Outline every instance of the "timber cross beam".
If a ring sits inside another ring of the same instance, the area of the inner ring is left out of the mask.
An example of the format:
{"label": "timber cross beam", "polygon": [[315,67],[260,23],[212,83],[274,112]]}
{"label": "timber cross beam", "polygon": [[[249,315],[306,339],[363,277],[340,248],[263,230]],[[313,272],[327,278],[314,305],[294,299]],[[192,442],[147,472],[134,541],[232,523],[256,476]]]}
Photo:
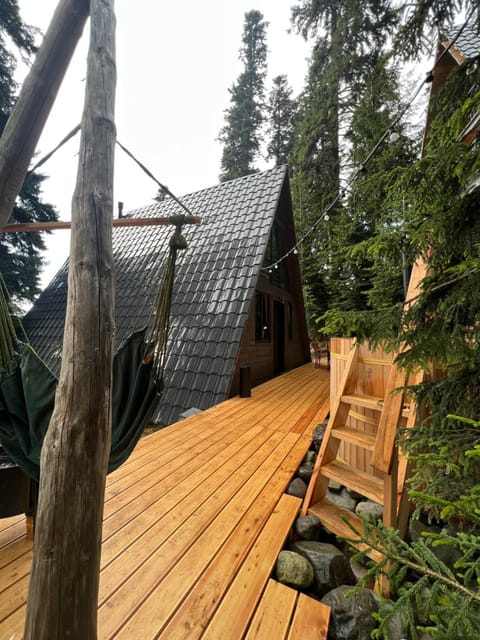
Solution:
{"label": "timber cross beam", "polygon": [[[113,219],[113,227],[130,227],[172,225],[195,224],[201,224],[201,218],[197,216],[189,216],[177,215],[169,217],[146,217],[132,218],[126,217]],[[0,231],[2,233],[49,231],[71,229],[71,221],[57,221],[55,222],[23,223],[15,223],[6,225]]]}

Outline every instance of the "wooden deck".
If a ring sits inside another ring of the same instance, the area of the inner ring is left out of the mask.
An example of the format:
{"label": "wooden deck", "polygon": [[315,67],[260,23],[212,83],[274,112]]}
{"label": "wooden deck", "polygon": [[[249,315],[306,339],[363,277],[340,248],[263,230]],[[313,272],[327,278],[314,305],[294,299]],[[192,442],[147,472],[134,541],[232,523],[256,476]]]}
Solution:
{"label": "wooden deck", "polygon": [[[103,532],[99,609],[99,639],[205,638],[222,640],[263,637],[256,632],[269,617],[264,610],[272,589],[270,578],[274,564],[298,512],[299,500],[283,493],[310,445],[312,428],[326,417],[329,405],[329,374],[325,369],[315,369],[310,363],[253,389],[251,398],[233,398],[209,410],[143,438],[127,462],[107,479]],[[22,637],[27,588],[31,561],[31,542],[26,539],[24,516],[0,520],[0,640],[18,640]],[[285,636],[270,634],[269,638],[309,638],[308,634],[295,635],[295,625],[287,620]]]}

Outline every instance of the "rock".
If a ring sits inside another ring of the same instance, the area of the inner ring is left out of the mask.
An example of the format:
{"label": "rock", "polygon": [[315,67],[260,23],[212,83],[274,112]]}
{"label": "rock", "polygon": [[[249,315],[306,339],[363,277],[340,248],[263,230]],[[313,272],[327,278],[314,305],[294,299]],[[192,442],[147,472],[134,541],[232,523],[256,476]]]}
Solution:
{"label": "rock", "polygon": [[322,598],[322,602],[331,607],[331,615],[328,636],[329,640],[370,640],[371,634],[375,628],[376,624],[372,614],[379,609],[374,594],[370,589],[362,588],[356,590],[347,598],[346,593],[353,589],[345,584],[332,590]]}
{"label": "rock", "polygon": [[352,498],[347,489],[343,488],[338,494],[330,490],[327,491],[327,498],[332,502],[338,505],[351,511],[354,511],[357,501]]}
{"label": "rock", "polygon": [[297,472],[297,476],[302,479],[307,484],[310,480],[311,476],[313,472],[313,465],[309,465],[303,464],[298,468]]}
{"label": "rock", "polygon": [[[351,567],[356,580],[359,581],[364,578],[368,570],[368,568],[357,561],[358,562],[350,562]],[[370,576],[365,586],[369,588],[373,589],[375,584],[375,580],[374,576]]]}
{"label": "rock", "polygon": [[303,517],[298,518],[295,523],[295,530],[299,537],[304,540],[310,540],[319,541],[321,536],[322,531],[322,527],[320,521],[316,516],[312,515],[308,515]]}
{"label": "rock", "polygon": [[423,533],[440,533],[441,527],[437,525],[429,525],[424,523],[420,520],[411,518],[409,522],[408,528],[410,537],[413,542],[417,541],[421,538]]}
{"label": "rock", "polygon": [[423,626],[427,626],[430,622],[430,618],[428,614],[428,604],[431,599],[431,591],[428,587],[424,587],[420,593],[420,597],[417,597],[416,601],[415,612],[418,623]]}
{"label": "rock", "polygon": [[408,631],[405,625],[398,614],[394,614],[387,624],[388,636],[388,640],[406,640],[408,637]]}
{"label": "rock", "polygon": [[355,509],[355,513],[360,516],[364,516],[375,521],[383,519],[383,505],[380,504],[371,500],[365,500],[358,503]]}
{"label": "rock", "polygon": [[299,589],[307,589],[313,584],[314,578],[314,573],[313,568],[306,558],[292,551],[281,551],[278,557],[276,565],[276,573],[278,581]]}
{"label": "rock", "polygon": [[315,427],[313,431],[312,436],[313,445],[316,451],[318,451],[323,440],[328,421],[324,421],[323,423],[319,424]]}
{"label": "rock", "polygon": [[[432,551],[438,559],[451,569],[454,569],[454,565],[461,556],[460,551],[456,548],[446,544],[439,546],[431,546]],[[424,533],[441,533],[442,527],[438,525],[430,525],[416,519],[410,519],[409,526],[409,534],[412,541],[415,542],[422,538]]]}
{"label": "rock", "polygon": [[293,543],[292,550],[303,556],[309,561],[313,568],[314,574],[313,592],[320,597],[339,585],[353,585],[356,581],[347,557],[337,548],[332,544],[314,541],[308,541],[303,540]]}
{"label": "rock", "polygon": [[332,479],[330,479],[328,485],[328,489],[333,492],[338,493],[342,490],[343,486],[343,485]]}
{"label": "rock", "polygon": [[360,500],[364,500],[365,498],[365,496],[352,489],[348,488],[347,489],[347,490],[350,495],[353,499],[357,501]]}
{"label": "rock", "polygon": [[379,604],[379,609],[382,616],[391,615],[390,619],[388,621],[386,626],[388,634],[388,640],[406,640],[410,635],[406,624],[403,620],[400,611],[398,611],[392,614],[393,603],[389,600],[385,600]]}
{"label": "rock", "polygon": [[303,499],[306,495],[307,487],[306,483],[300,478],[294,478],[287,489],[287,493],[289,494]]}

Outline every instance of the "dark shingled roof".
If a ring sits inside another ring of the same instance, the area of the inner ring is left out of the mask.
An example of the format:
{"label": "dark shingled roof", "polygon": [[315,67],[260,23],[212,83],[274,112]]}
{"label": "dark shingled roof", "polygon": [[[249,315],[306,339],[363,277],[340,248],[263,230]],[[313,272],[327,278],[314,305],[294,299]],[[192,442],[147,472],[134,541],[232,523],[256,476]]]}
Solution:
{"label": "dark shingled roof", "polygon": [[[179,253],[172,310],[171,330],[165,374],[165,389],[157,419],[166,425],[175,421],[181,412],[192,407],[205,409],[227,398],[236,358],[282,189],[289,189],[285,166],[228,182],[185,196],[182,200],[194,214],[202,217],[201,225],[186,225],[183,232],[188,242],[188,249]],[[116,347],[120,346],[132,330],[148,324],[168,250],[168,243],[174,228],[170,226],[114,228],[113,247],[116,270]],[[24,320],[25,329],[32,344],[47,363],[58,373],[62,345],[67,283],[67,264],[65,264],[39,298]],[[169,216],[183,211],[168,197],[164,202],[130,212],[134,216]]]}
{"label": "dark shingled roof", "polygon": [[[466,59],[471,59],[480,55],[480,35],[474,26],[466,26],[463,30],[459,37],[456,40],[454,45]],[[451,32],[444,32],[447,41],[443,43],[446,47],[455,36],[460,27],[459,27]]]}

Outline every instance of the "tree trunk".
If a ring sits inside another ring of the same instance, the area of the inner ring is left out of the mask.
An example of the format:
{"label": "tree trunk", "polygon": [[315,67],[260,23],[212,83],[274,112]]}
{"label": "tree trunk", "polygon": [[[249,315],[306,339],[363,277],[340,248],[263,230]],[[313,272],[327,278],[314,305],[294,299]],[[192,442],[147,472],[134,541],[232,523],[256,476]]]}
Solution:
{"label": "tree trunk", "polygon": [[0,141],[0,228],[7,224],[15,203],[16,198],[24,181],[28,167],[70,61],[76,46],[81,36],[89,11],[89,0],[60,0],[44,39],[28,75],[24,82],[15,106],[6,125]]}
{"label": "tree trunk", "polygon": [[115,137],[114,112],[115,79],[115,20],[112,0],[91,0],[91,35],[87,73],[87,82],[77,182],[72,205],[72,225],[67,307],[62,364],[54,411],[44,443],[41,458],[40,493],[32,570],[29,588],[25,634],[27,640],[91,640],[96,639],[98,589],[105,480],[110,449],[111,425],[112,360],[114,325],[114,289],[111,239],[113,210],[113,164]]}

